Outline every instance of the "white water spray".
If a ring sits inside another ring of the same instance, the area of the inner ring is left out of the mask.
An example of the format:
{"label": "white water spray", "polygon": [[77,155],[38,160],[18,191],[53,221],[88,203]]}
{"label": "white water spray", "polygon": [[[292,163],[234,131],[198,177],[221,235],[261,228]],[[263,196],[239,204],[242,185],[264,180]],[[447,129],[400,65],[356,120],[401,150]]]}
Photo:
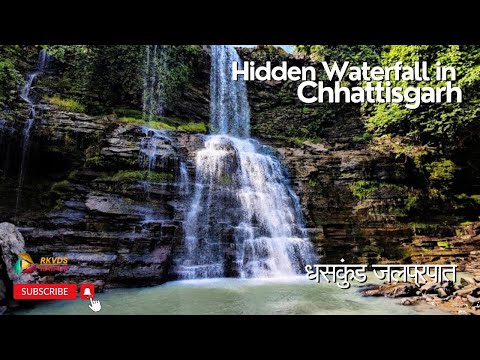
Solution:
{"label": "white water spray", "polygon": [[290,276],[301,273],[304,265],[315,259],[314,251],[305,230],[298,198],[290,188],[285,170],[269,148],[249,138],[249,127],[250,115],[245,82],[231,80],[231,62],[241,60],[233,47],[227,46],[212,46],[211,89],[211,126],[216,135],[208,136],[205,141],[205,148],[197,152],[196,161],[196,181],[194,194],[184,223],[185,249],[176,261],[175,270],[180,278],[191,279],[229,276],[252,277],[277,277]]}

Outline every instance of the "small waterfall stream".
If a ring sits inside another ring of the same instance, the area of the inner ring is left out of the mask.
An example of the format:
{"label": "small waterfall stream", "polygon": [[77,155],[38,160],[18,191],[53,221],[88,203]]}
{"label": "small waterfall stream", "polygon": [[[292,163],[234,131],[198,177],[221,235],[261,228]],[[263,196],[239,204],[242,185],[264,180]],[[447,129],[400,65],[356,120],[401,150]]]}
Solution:
{"label": "small waterfall stream", "polygon": [[32,90],[32,86],[38,77],[43,73],[48,62],[48,55],[46,49],[41,49],[39,53],[36,65],[33,71],[27,75],[26,82],[20,91],[20,97],[29,105],[27,118],[25,122],[22,134],[22,141],[21,145],[22,149],[21,156],[20,169],[18,181],[16,204],[15,214],[16,214],[21,200],[23,185],[26,173],[28,153],[29,152],[30,144],[31,131],[35,121],[36,115],[37,100],[30,90]]}
{"label": "small waterfall stream", "polygon": [[[164,46],[160,45],[147,45],[145,48],[145,54],[143,78],[143,119],[148,123],[163,115],[164,107],[162,92],[162,83],[159,78],[159,71],[164,65]],[[142,126],[143,138],[141,139],[139,153],[139,162],[140,168],[146,170],[149,176],[151,171],[154,171],[157,166],[157,152],[162,145],[172,145],[172,140],[165,132],[148,126]],[[149,197],[151,183],[148,177],[143,183],[146,195]],[[166,164],[162,163],[160,167],[162,171]],[[165,157],[162,157],[162,162],[166,161]]]}
{"label": "small waterfall stream", "polygon": [[[165,97],[163,84],[161,75],[166,71],[166,60],[168,48],[163,45],[146,45],[145,50],[143,92],[143,118],[146,122],[148,126],[141,126],[143,137],[140,142],[139,157],[139,164],[140,168],[147,171],[147,177],[143,182],[144,190],[147,198],[149,199],[152,182],[150,178],[154,171],[167,175],[170,168],[175,167],[176,171],[175,177],[178,188],[179,195],[182,196],[189,194],[189,183],[187,167],[184,161],[177,159],[175,154],[171,150],[176,148],[177,143],[169,136],[168,131],[152,128],[149,124],[164,115],[165,107]],[[145,221],[151,221],[154,217],[152,208],[146,212]]]}
{"label": "small waterfall stream", "polygon": [[179,189],[181,194],[184,195],[189,195],[190,193],[190,182],[188,174],[188,170],[185,162],[180,160],[179,165]]}
{"label": "small waterfall stream", "polygon": [[304,265],[314,259],[314,252],[305,230],[299,201],[289,185],[286,171],[270,149],[249,137],[250,114],[245,81],[232,81],[232,61],[241,62],[236,50],[229,46],[212,46],[211,85],[211,128],[215,134],[207,137],[202,150],[198,151],[196,158],[196,180],[194,193],[184,222],[185,248],[173,267],[180,278],[189,279],[231,276],[260,278],[290,276],[301,273]]}
{"label": "small waterfall stream", "polygon": [[144,120],[151,121],[157,117],[163,115],[165,104],[165,95],[163,86],[160,76],[160,72],[166,68],[166,47],[163,45],[147,45],[145,49],[144,74],[143,95],[143,108]]}

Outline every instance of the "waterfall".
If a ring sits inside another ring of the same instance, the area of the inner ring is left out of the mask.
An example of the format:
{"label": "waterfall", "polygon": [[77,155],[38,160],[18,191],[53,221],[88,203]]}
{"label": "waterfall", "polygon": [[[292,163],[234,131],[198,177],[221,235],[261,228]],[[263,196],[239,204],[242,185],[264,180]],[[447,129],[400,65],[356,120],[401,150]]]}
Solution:
{"label": "waterfall", "polygon": [[[157,150],[163,145],[168,145],[172,144],[172,139],[163,131],[147,127],[146,125],[141,127],[144,135],[140,142],[139,161],[140,167],[145,170],[150,171],[155,170],[157,161]],[[165,164],[161,164],[161,169],[165,169]]]}
{"label": "waterfall", "polygon": [[151,121],[158,117],[163,115],[165,106],[165,92],[160,76],[162,71],[166,70],[166,47],[162,45],[147,45],[145,49],[143,99],[143,110],[144,120]]}
{"label": "waterfall", "polygon": [[[145,48],[145,55],[143,77],[143,119],[148,122],[152,121],[162,115],[164,110],[163,93],[162,83],[159,76],[165,64],[165,47],[161,45],[147,45]],[[157,146],[162,143],[171,143],[172,140],[162,131],[151,128],[147,126],[141,126],[144,136],[140,142],[139,161],[140,168],[149,172],[155,169],[157,160]],[[145,193],[149,196],[150,190],[150,179],[143,181]]]}
{"label": "waterfall", "polygon": [[37,100],[31,92],[32,86],[38,77],[43,73],[48,62],[48,55],[46,49],[41,49],[39,53],[37,62],[34,70],[27,75],[26,82],[20,91],[20,97],[29,105],[27,118],[25,122],[22,134],[22,148],[20,168],[18,184],[15,214],[16,214],[19,206],[20,205],[22,189],[26,171],[26,165],[30,144],[31,131],[35,121],[36,113]]}
{"label": "waterfall", "polygon": [[314,252],[305,230],[299,200],[290,187],[285,169],[270,149],[249,137],[250,114],[245,81],[232,81],[232,61],[242,62],[234,48],[227,46],[212,46],[211,75],[211,128],[215,134],[206,137],[204,148],[196,154],[196,176],[194,192],[184,223],[185,246],[174,265],[174,269],[180,278],[191,279],[231,276],[250,277],[274,277],[289,276],[301,273],[305,264],[315,260]]}
{"label": "waterfall", "polygon": [[212,46],[210,83],[211,99],[210,105],[211,117],[210,121],[213,133],[220,134],[227,134],[238,137],[244,138],[249,136],[250,112],[246,89],[246,85],[244,81],[234,81],[231,76],[232,72],[232,62],[235,61],[239,63],[239,69],[243,69],[242,62],[234,48],[230,46]]}
{"label": "waterfall", "polygon": [[179,165],[179,190],[182,195],[189,195],[190,193],[190,182],[189,180],[187,167],[185,162],[180,160]]}
{"label": "waterfall", "polygon": [[0,119],[0,146],[2,143],[4,133],[4,129],[6,124],[6,120]]}
{"label": "waterfall", "polygon": [[[141,126],[144,135],[140,143],[139,158],[139,162],[140,168],[148,171],[148,175],[158,167],[160,171],[165,172],[175,166],[177,170],[176,174],[179,194],[182,195],[187,195],[189,191],[189,184],[188,173],[185,162],[179,160],[175,160],[174,154],[170,153],[168,149],[176,148],[175,141],[168,136],[168,131],[159,130],[148,126]],[[143,118],[147,124],[163,116],[166,102],[164,83],[165,75],[167,71],[167,67],[168,47],[163,45],[146,45],[145,50],[143,92]],[[145,193],[149,196],[150,186],[150,180],[147,178],[144,182]],[[159,157],[160,161],[156,159]]]}
{"label": "waterfall", "polygon": [[147,171],[147,178],[143,183],[145,192],[148,198],[150,190],[150,172],[158,170],[162,172],[170,168],[170,160],[174,155],[171,149],[174,148],[173,140],[163,131],[145,126],[141,126],[143,136],[140,142],[139,157],[139,165],[141,169]]}

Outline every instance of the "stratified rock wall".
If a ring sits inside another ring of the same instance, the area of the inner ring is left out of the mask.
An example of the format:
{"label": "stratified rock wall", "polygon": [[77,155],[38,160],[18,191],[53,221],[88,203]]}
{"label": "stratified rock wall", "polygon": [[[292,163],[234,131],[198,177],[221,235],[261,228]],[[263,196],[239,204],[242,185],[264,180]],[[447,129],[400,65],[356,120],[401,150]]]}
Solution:
{"label": "stratified rock wall", "polygon": [[[0,213],[3,219],[15,220],[26,241],[26,249],[34,260],[42,256],[67,256],[69,260],[69,272],[52,275],[44,274],[43,281],[92,281],[100,288],[106,286],[136,286],[162,283],[167,280],[170,261],[175,244],[182,239],[182,222],[185,203],[179,189],[179,163],[184,160],[192,178],[194,171],[192,163],[194,153],[192,148],[202,146],[200,136],[183,133],[166,133],[166,139],[157,141],[154,167],[150,172],[140,166],[140,151],[145,134],[144,128],[121,123],[114,117],[96,117],[61,111],[45,103],[42,107],[46,120],[37,122],[34,132],[34,144],[31,149],[28,175],[24,183],[19,207],[15,217],[15,208],[17,184],[13,175],[2,182],[2,197],[7,200],[0,205]],[[10,140],[12,149],[18,148],[17,128],[12,128]],[[17,164],[8,164],[12,170]]]}

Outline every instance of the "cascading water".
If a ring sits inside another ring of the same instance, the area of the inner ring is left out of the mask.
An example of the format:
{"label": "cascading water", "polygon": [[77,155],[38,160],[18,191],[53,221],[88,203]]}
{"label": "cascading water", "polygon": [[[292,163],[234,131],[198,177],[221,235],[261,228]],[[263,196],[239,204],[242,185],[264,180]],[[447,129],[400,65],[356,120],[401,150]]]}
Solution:
{"label": "cascading water", "polygon": [[36,115],[36,107],[37,105],[35,97],[31,93],[32,86],[38,77],[44,72],[48,59],[48,55],[46,49],[42,49],[39,53],[37,63],[35,69],[27,75],[27,79],[25,85],[21,88],[20,97],[29,105],[27,118],[23,129],[21,162],[20,167],[19,178],[17,190],[16,209],[15,213],[16,213],[20,203],[22,190],[26,169],[26,162],[30,144],[31,131],[35,121]]}
{"label": "cascading water", "polygon": [[[163,147],[168,149],[168,146],[172,144],[172,139],[163,131],[147,127],[148,126],[141,126],[144,136],[140,142],[139,163],[141,168],[145,170],[150,171],[154,170],[157,166],[157,151]],[[160,167],[162,169],[166,167],[166,164],[162,163]],[[165,160],[162,156],[162,161],[164,162]]]}
{"label": "cascading water", "polygon": [[236,50],[229,46],[212,46],[211,87],[211,128],[216,135],[207,136],[204,149],[198,151],[196,158],[196,181],[194,194],[184,222],[185,248],[176,261],[174,269],[180,278],[189,279],[231,276],[250,277],[274,277],[289,276],[301,273],[305,264],[315,260],[315,255],[305,230],[299,200],[289,186],[285,170],[269,148],[249,138],[249,109],[245,81],[232,81],[232,61],[241,62]]}
{"label": "cascading water", "polygon": [[3,137],[4,133],[4,129],[6,126],[6,121],[2,119],[0,119],[0,144],[2,144]]}
{"label": "cascading water", "polygon": [[[158,165],[160,171],[165,172],[173,166],[177,169],[177,177],[178,190],[180,195],[187,195],[189,192],[189,184],[188,173],[186,165],[183,161],[177,159],[175,155],[169,151],[173,148],[176,148],[174,141],[168,136],[167,131],[158,130],[144,125],[142,129],[144,135],[140,143],[139,160],[140,167],[148,172],[149,175]],[[168,47],[163,45],[148,45],[145,49],[143,92],[143,119],[149,123],[164,115],[165,107],[165,91],[162,80],[167,71],[167,67]],[[144,183],[145,192],[149,197],[150,186],[150,182],[148,178]],[[160,153],[160,158],[156,159]]]}
{"label": "cascading water", "polygon": [[165,98],[164,90],[160,76],[160,72],[166,68],[166,47],[162,45],[147,45],[145,49],[144,77],[143,100],[143,110],[144,120],[151,121],[157,117],[163,115],[165,104],[164,102]]}
{"label": "cascading water", "polygon": [[181,161],[179,163],[179,189],[181,194],[184,195],[189,195],[190,193],[190,183],[188,174],[188,170],[185,162]]}
{"label": "cascading water", "polygon": [[[178,160],[176,155],[171,149],[176,149],[176,145],[173,139],[169,137],[166,131],[151,128],[146,126],[142,126],[143,136],[140,143],[139,158],[139,165],[141,169],[147,171],[149,176],[152,171],[158,170],[163,173],[167,173],[173,167],[178,168],[176,178],[180,195],[189,195],[189,185],[190,185],[186,163],[182,160]],[[145,194],[149,195],[150,187],[150,182],[147,175],[147,179],[144,183]]]}
{"label": "cascading water", "polygon": [[[162,84],[159,78],[159,72],[164,63],[164,46],[154,45],[146,45],[145,50],[144,75],[143,88],[143,118],[148,122],[152,121],[163,114],[164,107],[162,89]],[[139,160],[140,167],[149,173],[155,169],[157,161],[157,147],[162,144],[171,144],[172,140],[162,131],[145,126],[141,127],[144,135],[140,143]],[[148,178],[144,183],[145,192],[149,197],[150,189],[150,181]]]}
{"label": "cascading water", "polygon": [[232,75],[231,65],[233,61],[241,62],[236,50],[232,47],[226,46],[211,46],[211,66],[210,85],[211,97],[210,108],[211,116],[210,120],[212,132],[218,134],[227,134],[238,137],[245,138],[250,136],[250,113],[245,82],[232,80]]}
{"label": "cascading water", "polygon": [[[158,170],[163,172],[165,170],[171,167],[170,161],[174,155],[171,149],[173,145],[172,141],[163,131],[151,128],[146,126],[142,126],[143,138],[141,139],[138,159],[140,168],[147,172],[146,178],[142,182],[144,191],[146,198],[150,200],[150,194],[152,182],[151,179],[152,172]],[[153,208],[149,207],[144,207],[142,210],[143,217],[142,224],[148,224],[157,221]]]}

